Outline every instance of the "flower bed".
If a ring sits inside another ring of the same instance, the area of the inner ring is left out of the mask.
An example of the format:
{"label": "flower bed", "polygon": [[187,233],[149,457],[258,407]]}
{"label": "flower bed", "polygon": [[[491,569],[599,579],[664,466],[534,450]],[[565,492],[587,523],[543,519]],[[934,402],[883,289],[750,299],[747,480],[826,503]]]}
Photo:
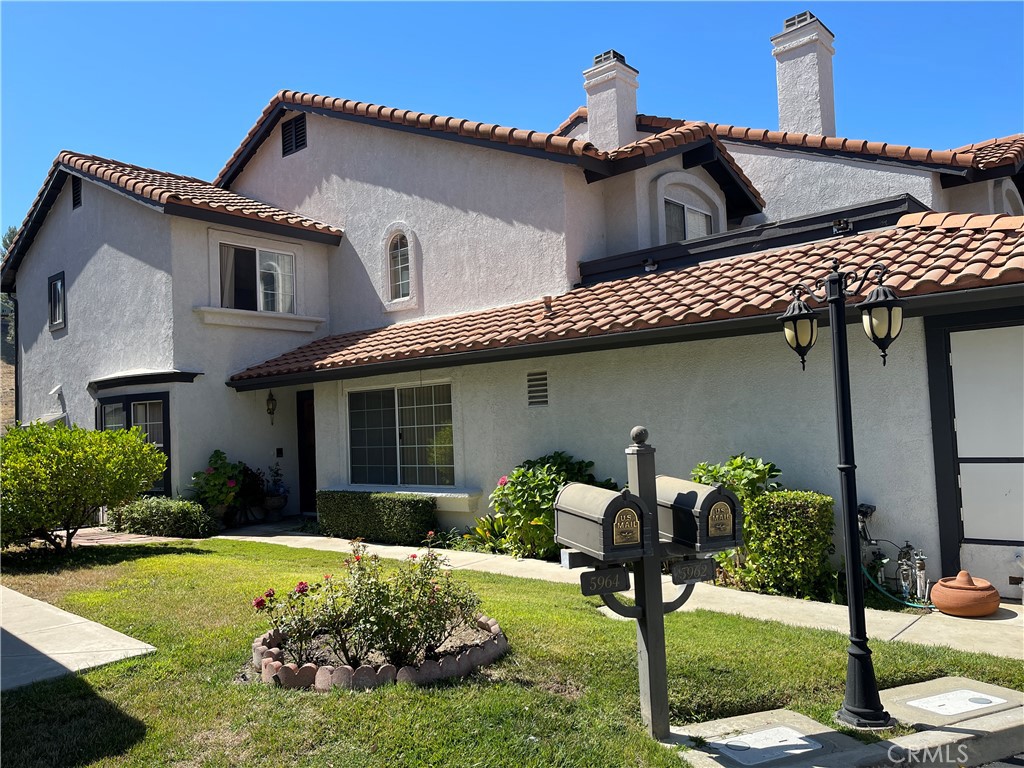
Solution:
{"label": "flower bed", "polygon": [[468,647],[434,660],[426,660],[417,666],[407,665],[397,668],[391,664],[385,664],[377,668],[367,665],[361,665],[354,669],[350,666],[284,663],[281,646],[286,637],[280,630],[274,629],[257,638],[253,644],[252,661],[259,671],[262,682],[289,688],[312,688],[319,692],[326,692],[333,688],[352,690],[366,690],[397,682],[405,682],[422,685],[453,677],[464,677],[478,668],[491,664],[508,650],[508,642],[497,621],[481,614],[477,619],[477,627],[488,633],[489,637],[483,644]]}

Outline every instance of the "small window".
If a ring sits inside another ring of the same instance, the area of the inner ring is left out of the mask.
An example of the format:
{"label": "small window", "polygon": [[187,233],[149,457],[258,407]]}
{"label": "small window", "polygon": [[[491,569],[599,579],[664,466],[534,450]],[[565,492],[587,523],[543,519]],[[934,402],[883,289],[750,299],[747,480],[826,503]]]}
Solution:
{"label": "small window", "polygon": [[226,244],[220,244],[221,307],[268,312],[295,313],[295,260],[293,254]]}
{"label": "small window", "polygon": [[282,156],[287,156],[303,149],[307,146],[306,131],[306,118],[305,114],[301,114],[296,117],[287,121],[282,124]]}
{"label": "small window", "polygon": [[49,327],[51,331],[66,328],[66,299],[64,271],[48,278],[48,311]]}
{"label": "small window", "polygon": [[549,402],[548,397],[548,376],[546,371],[532,372],[527,374],[527,403],[529,407],[539,407],[548,406]]}
{"label": "small window", "polygon": [[437,385],[355,392],[349,394],[350,477],[353,484],[454,486],[454,452],[451,384]]}
{"label": "small window", "polygon": [[72,175],[71,179],[72,201],[73,210],[82,206],[82,185],[81,178]]}
{"label": "small window", "polygon": [[391,239],[388,250],[390,285],[390,300],[409,298],[411,285],[409,244],[407,236],[400,233]]}
{"label": "small window", "polygon": [[709,213],[665,199],[665,210],[666,242],[675,242],[702,237],[712,234],[712,218]]}

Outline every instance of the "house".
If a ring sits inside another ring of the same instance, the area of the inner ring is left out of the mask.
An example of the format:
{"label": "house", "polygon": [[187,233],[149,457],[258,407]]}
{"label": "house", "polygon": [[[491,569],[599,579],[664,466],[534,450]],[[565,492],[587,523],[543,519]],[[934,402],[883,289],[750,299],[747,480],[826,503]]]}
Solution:
{"label": "house", "polygon": [[277,94],[212,183],[71,152],[59,154],[3,265],[2,288],[18,296],[19,415],[115,427],[140,424],[171,458],[162,490],[180,494],[214,448],[257,467],[279,461],[295,489],[292,506],[309,510],[319,488],[410,490],[435,494],[443,525],[465,525],[484,512],[495,481],[521,460],[559,449],[596,461],[598,473],[620,477],[630,427],[648,425],[661,473],[686,476],[696,463],[744,451],[779,463],[785,484],[839,494],[828,340],[821,338],[802,373],[781,338],[776,317],[788,304],[791,286],[825,276],[833,259],[859,275],[877,261],[890,270],[886,280],[906,301],[904,327],[883,368],[874,347],[853,327],[849,346],[861,500],[877,507],[871,533],[925,550],[932,580],[965,567],[1020,598],[1024,486],[1024,205],[1024,133],[943,151],[836,138],[831,77],[832,33],[812,14],[799,14],[773,39],[780,93],[780,132],[643,114],[637,110],[638,72],[615,50],[604,53],[583,73],[587,103],[549,134],[292,91]]}

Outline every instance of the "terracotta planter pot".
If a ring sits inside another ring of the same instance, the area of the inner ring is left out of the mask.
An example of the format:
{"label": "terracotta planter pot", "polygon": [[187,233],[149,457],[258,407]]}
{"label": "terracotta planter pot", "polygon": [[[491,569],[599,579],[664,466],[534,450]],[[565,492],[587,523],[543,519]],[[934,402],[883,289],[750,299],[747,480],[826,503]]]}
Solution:
{"label": "terracotta planter pot", "polygon": [[982,617],[993,613],[999,608],[999,595],[996,589],[986,580],[979,578],[972,578],[968,571],[962,570],[957,576],[940,579],[931,589],[931,601],[942,613],[962,617]]}

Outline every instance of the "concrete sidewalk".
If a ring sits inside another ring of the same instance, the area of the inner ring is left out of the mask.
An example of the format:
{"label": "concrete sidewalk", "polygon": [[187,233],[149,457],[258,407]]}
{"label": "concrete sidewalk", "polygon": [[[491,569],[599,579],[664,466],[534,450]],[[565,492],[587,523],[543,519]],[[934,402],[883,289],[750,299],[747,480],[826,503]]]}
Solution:
{"label": "concrete sidewalk", "polygon": [[53,678],[135,656],[154,652],[155,648],[102,625],[0,586],[0,690],[4,691],[41,680]]}
{"label": "concrete sidewalk", "polygon": [[[869,638],[948,647],[1024,660],[1024,611],[1020,604],[1003,602],[995,614],[977,620],[948,616],[936,611],[923,615],[866,609]],[[681,611],[703,609],[800,626],[831,630],[847,634],[849,626],[848,608],[844,606],[739,591],[702,583],[697,586]],[[579,584],[579,571],[570,571],[555,563],[517,559],[501,555],[443,550],[453,569],[463,569],[570,584]],[[342,553],[351,552],[351,541],[298,532],[298,522],[293,520],[245,528],[218,538],[256,542]],[[368,551],[383,558],[400,559],[424,550],[420,548],[367,544]],[[674,597],[677,589],[665,578],[665,599]]]}

